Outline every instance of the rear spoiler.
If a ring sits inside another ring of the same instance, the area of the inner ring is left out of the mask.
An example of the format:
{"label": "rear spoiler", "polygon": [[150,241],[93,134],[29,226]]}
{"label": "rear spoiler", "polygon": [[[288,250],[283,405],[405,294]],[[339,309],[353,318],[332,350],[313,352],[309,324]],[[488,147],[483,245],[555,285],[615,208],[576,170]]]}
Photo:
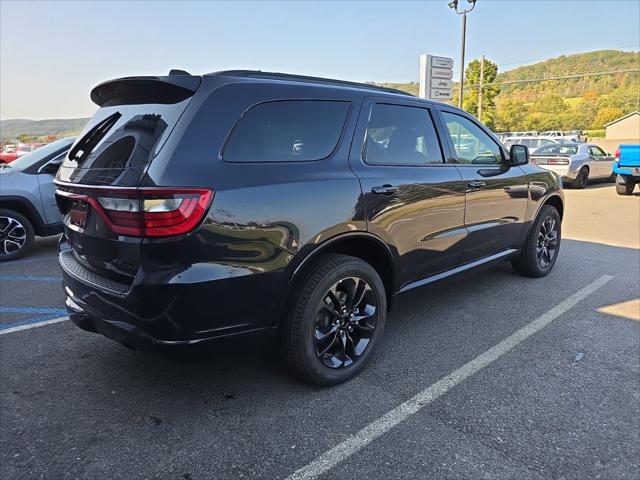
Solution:
{"label": "rear spoiler", "polygon": [[188,75],[174,75],[170,76],[146,76],[121,78],[107,81],[96,86],[91,92],[90,96],[92,101],[100,107],[128,104],[142,104],[151,103],[170,104],[177,103],[192,96],[201,84],[203,77]]}

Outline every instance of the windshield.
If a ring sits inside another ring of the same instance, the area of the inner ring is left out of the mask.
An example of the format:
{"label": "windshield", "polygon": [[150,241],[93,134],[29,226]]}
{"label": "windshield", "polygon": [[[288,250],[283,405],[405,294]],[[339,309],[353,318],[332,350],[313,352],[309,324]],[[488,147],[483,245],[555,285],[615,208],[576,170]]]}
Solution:
{"label": "windshield", "polygon": [[577,154],[578,146],[574,144],[551,144],[541,147],[536,150],[535,154],[538,155],[544,154],[557,155],[572,155]]}
{"label": "windshield", "polygon": [[74,140],[73,138],[65,138],[53,142],[36,149],[32,152],[24,155],[20,157],[7,166],[12,169],[23,170],[48,157],[62,152],[70,147]]}

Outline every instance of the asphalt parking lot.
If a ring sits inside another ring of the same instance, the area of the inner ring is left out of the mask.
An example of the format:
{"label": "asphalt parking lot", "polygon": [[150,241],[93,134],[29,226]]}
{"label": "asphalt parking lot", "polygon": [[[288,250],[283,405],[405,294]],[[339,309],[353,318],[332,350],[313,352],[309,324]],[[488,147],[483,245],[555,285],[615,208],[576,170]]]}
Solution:
{"label": "asphalt parking lot", "polygon": [[281,365],[272,349],[238,344],[229,349],[168,356],[130,351],[99,336],[81,331],[67,320],[30,329],[34,323],[65,316],[55,251],[56,239],[40,239],[30,258],[0,265],[0,477],[7,479],[163,479],[290,478],[355,479],[361,478],[530,479],[638,479],[640,472],[640,196],[617,197],[611,185],[601,184],[582,191],[566,190],[567,206],[560,257],[553,272],[543,280],[517,276],[508,264],[464,279],[415,290],[400,297],[388,321],[383,347],[368,368],[351,382],[323,390],[298,383]]}

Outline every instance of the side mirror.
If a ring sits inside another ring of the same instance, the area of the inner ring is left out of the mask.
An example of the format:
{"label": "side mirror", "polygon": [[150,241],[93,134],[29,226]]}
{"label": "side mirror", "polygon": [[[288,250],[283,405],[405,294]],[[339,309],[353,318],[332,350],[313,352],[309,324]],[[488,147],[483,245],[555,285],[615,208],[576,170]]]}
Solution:
{"label": "side mirror", "polygon": [[512,166],[526,165],[529,161],[530,156],[528,147],[524,145],[520,144],[513,144],[510,148],[510,162]]}

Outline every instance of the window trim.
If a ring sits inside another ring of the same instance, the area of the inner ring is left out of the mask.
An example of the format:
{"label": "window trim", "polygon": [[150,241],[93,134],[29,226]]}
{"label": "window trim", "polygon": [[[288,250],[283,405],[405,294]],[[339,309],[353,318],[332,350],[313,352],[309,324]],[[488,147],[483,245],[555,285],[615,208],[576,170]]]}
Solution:
{"label": "window trim", "polygon": [[[453,162],[449,161],[448,163],[456,166],[457,167],[471,167],[475,168],[482,167],[499,167],[503,168],[511,164],[509,164],[504,146],[497,141],[496,140],[493,133],[486,127],[471,116],[462,111],[449,109],[445,107],[446,108],[438,108],[445,135],[447,136],[447,140],[450,150],[450,160],[456,160]],[[460,163],[450,134],[444,118],[444,113],[456,115],[464,118],[470,121],[488,136],[490,140],[494,142],[501,154],[502,159],[501,163],[474,163]]]}
{"label": "window trim", "polygon": [[[369,167],[409,167],[414,168],[435,167],[446,166],[447,151],[444,147],[437,123],[437,115],[434,108],[429,105],[419,105],[381,100],[377,101],[374,100],[368,105],[368,109],[364,134],[360,151],[360,161],[365,165]],[[426,111],[427,115],[431,120],[441,154],[441,161],[438,163],[413,164],[407,163],[370,163],[366,161],[366,155],[367,135],[370,121],[373,110],[376,105],[388,105],[398,107],[414,108]]]}
{"label": "window trim", "polygon": [[[241,113],[226,136],[219,153],[219,159],[226,163],[235,165],[268,164],[284,165],[295,164],[306,164],[324,161],[334,156],[341,146],[345,133],[353,108],[353,102],[347,99],[319,98],[299,98],[278,98],[261,101],[250,105]],[[265,160],[243,161],[235,161],[225,159],[225,153],[230,140],[244,116],[252,109],[261,105],[269,103],[296,102],[300,101],[311,102],[325,102],[344,103],[348,104],[348,109],[336,143],[330,153],[326,156],[318,159],[308,160],[293,160],[271,161]]]}

